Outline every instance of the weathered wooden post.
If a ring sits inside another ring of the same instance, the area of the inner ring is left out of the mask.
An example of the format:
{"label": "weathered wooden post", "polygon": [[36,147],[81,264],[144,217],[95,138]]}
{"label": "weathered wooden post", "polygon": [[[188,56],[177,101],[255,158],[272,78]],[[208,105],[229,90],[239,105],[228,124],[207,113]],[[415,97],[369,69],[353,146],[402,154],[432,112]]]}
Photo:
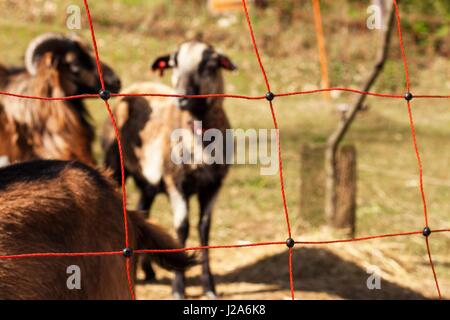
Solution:
{"label": "weathered wooden post", "polygon": [[300,156],[301,160],[300,179],[301,177],[300,191],[300,216],[306,219],[311,223],[317,225],[326,223],[335,228],[348,230],[352,237],[355,233],[356,215],[357,178],[356,161],[356,148],[352,145],[345,145],[339,148],[336,159],[336,208],[333,215],[325,219],[325,205],[326,176],[324,168],[326,145],[312,145],[306,144],[301,147]]}
{"label": "weathered wooden post", "polygon": [[340,229],[348,229],[350,233],[353,237],[355,233],[356,215],[356,203],[357,187],[356,148],[352,145],[340,147],[337,156],[336,167],[337,177],[336,192],[337,196],[336,201],[336,208],[335,213],[330,222],[333,227]]}

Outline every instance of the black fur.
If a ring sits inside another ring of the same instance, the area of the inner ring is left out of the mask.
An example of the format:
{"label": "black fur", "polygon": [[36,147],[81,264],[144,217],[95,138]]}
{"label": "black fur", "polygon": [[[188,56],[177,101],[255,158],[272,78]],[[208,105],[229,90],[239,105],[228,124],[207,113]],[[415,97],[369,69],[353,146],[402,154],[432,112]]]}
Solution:
{"label": "black fur", "polygon": [[60,176],[63,171],[67,169],[77,169],[83,171],[94,181],[100,186],[106,188],[110,188],[104,177],[100,173],[89,166],[79,162],[73,161],[47,160],[36,160],[32,161],[14,164],[0,169],[0,191],[12,184],[39,181],[48,181]]}

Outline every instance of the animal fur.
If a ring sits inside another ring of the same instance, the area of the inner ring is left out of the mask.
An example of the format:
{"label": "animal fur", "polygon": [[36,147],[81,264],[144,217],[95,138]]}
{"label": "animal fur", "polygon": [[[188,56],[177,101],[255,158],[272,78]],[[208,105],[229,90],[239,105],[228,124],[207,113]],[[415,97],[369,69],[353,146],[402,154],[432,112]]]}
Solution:
{"label": "animal fur", "polygon": [[[0,150],[0,156],[7,156],[11,163],[39,159],[78,160],[88,164],[95,164],[92,150],[92,145],[94,138],[94,130],[90,121],[90,117],[82,99],[77,99],[65,101],[51,101],[24,99],[0,94],[0,114],[1,126],[5,128],[1,131]],[[88,93],[98,93],[101,87],[98,78],[98,73],[94,58],[91,51],[81,39],[55,34],[43,34],[31,42],[26,54],[25,68],[8,68],[0,65],[0,91],[22,95],[57,98]],[[120,88],[120,80],[108,66],[102,63],[106,86],[116,93]]]}
{"label": "animal fur", "polygon": [[[184,139],[187,149],[196,148],[202,150],[210,144],[197,138],[192,129],[194,121],[201,121],[204,129],[218,129],[225,138],[225,130],[229,128],[230,124],[223,107],[223,98],[215,97],[200,99],[186,98],[178,99],[163,97],[124,97],[114,107],[114,112],[122,138],[126,176],[132,176],[142,193],[139,209],[148,212],[156,195],[160,193],[166,193],[171,203],[175,228],[180,241],[184,246],[189,232],[188,203],[191,196],[198,196],[200,207],[199,231],[201,245],[206,246],[209,241],[209,232],[213,206],[229,167],[225,164],[190,163],[176,164],[170,158],[175,145],[171,140],[171,133],[177,129],[186,129]],[[180,94],[185,95],[194,95],[214,93],[223,93],[224,89],[222,70],[234,70],[235,66],[228,57],[218,53],[212,46],[196,41],[190,41],[182,44],[175,53],[158,58],[153,64],[153,69],[162,73],[169,68],[173,68],[173,89],[164,85],[155,83],[141,83],[133,85],[122,92],[128,94],[156,93],[166,95]],[[106,123],[103,137],[106,156],[106,165],[114,171],[116,179],[120,182],[120,164],[117,145],[111,125]],[[212,274],[210,270],[208,251],[203,250],[203,268],[202,281],[205,293],[212,297],[215,297],[215,287]],[[184,274],[177,272],[174,284],[174,295],[178,298],[184,298]],[[148,281],[155,277],[148,259],[143,263]]]}
{"label": "animal fur", "polygon": [[[120,251],[124,246],[124,229],[121,200],[114,182],[103,174],[79,162],[45,161],[40,160],[13,165],[0,170],[0,256],[30,253],[57,252],[55,253],[76,252]],[[55,257],[12,259],[0,259],[0,300],[9,299],[130,299],[125,268],[125,259],[122,255],[110,256]],[[156,225],[145,221],[142,214],[138,212],[129,212],[129,232],[130,246],[134,249],[164,249],[181,247],[166,232]],[[194,262],[193,258],[183,253],[155,254],[156,261],[169,270],[183,270]],[[66,267],[77,265],[81,270],[81,290],[69,290],[66,285],[68,276]],[[133,283],[135,278],[136,254],[131,258]]]}

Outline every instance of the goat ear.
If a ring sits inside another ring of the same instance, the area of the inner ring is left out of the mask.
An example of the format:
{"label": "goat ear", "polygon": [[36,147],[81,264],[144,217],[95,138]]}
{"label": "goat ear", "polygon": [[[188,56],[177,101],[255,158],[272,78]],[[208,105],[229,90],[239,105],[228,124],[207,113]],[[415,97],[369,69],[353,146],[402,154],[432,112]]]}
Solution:
{"label": "goat ear", "polygon": [[57,68],[58,66],[59,61],[58,56],[50,52],[46,52],[42,57],[39,62],[38,61],[39,66],[43,67],[47,69],[52,68]]}
{"label": "goat ear", "polygon": [[228,56],[220,54],[219,57],[219,63],[220,67],[224,69],[229,71],[233,71],[237,69],[237,67]]}
{"label": "goat ear", "polygon": [[151,69],[154,71],[159,71],[161,78],[164,74],[164,71],[173,67],[172,64],[171,59],[171,55],[165,55],[156,59],[151,66]]}

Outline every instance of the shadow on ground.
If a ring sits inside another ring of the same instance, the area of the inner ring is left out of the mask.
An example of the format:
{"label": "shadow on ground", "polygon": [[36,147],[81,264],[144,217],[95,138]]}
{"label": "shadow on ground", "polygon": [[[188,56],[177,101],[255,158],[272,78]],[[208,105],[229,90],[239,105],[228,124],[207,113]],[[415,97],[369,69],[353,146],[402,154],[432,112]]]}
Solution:
{"label": "shadow on ground", "polygon": [[[328,250],[319,248],[302,248],[294,250],[294,269],[295,289],[301,291],[326,293],[332,296],[344,299],[427,299],[423,295],[410,289],[384,279],[381,280],[381,290],[369,290],[365,284],[369,276],[364,269],[354,263],[345,260]],[[289,290],[288,257],[287,252],[273,255],[264,258],[226,274],[216,275],[216,283],[245,283],[264,284],[270,287],[262,292],[267,292],[279,290]],[[187,285],[199,285],[199,277],[190,277]],[[258,293],[254,291],[245,292],[234,292],[241,295]],[[170,284],[167,277],[157,282]],[[224,298],[235,293],[227,292]]]}

